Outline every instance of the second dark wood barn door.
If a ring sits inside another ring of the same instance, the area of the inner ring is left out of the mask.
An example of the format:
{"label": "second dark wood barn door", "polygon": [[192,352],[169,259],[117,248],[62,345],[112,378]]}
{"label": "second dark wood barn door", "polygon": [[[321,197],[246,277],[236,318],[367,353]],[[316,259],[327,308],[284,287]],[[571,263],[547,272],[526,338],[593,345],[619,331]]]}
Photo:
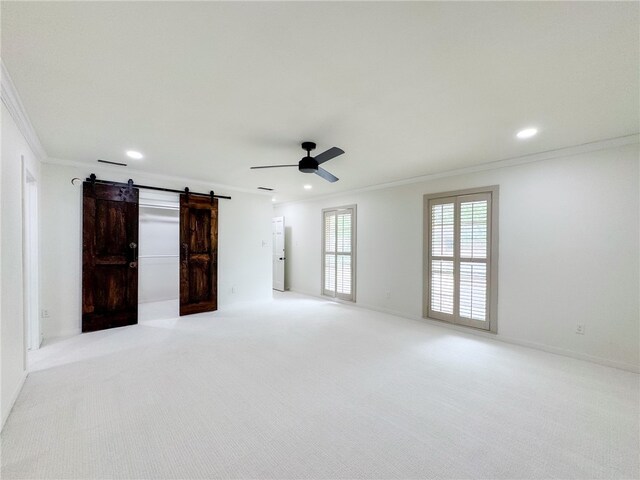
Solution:
{"label": "second dark wood barn door", "polygon": [[138,189],[131,187],[122,187],[85,182],[83,186],[83,261],[82,284],[82,331],[87,332],[128,325],[137,324],[138,304],[138,269],[137,265],[138,241]]}
{"label": "second dark wood barn door", "polygon": [[183,194],[180,198],[180,315],[186,315],[217,310],[217,262],[218,200],[199,196],[192,196]]}

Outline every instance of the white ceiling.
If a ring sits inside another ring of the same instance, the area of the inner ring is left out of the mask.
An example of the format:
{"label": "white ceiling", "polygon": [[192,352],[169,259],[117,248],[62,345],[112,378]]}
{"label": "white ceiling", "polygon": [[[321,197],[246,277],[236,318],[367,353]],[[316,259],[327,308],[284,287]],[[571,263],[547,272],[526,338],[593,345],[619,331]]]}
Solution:
{"label": "white ceiling", "polygon": [[[2,56],[47,153],[52,158],[86,162],[88,173],[98,158],[127,162],[136,169],[248,188],[274,187],[279,201],[326,194],[489,162],[639,132],[639,4],[635,2],[376,3],[38,2],[2,2]],[[304,139],[317,142],[318,152],[335,145],[347,153],[324,165],[341,180],[332,185],[317,176],[299,173],[297,169],[249,170],[252,165],[296,163],[303,154],[298,144]],[[515,138],[516,130],[533,125],[540,129],[540,135],[524,142]],[[134,148],[146,154],[141,161],[126,160],[123,153]],[[309,192],[301,188],[306,182],[314,186]]]}

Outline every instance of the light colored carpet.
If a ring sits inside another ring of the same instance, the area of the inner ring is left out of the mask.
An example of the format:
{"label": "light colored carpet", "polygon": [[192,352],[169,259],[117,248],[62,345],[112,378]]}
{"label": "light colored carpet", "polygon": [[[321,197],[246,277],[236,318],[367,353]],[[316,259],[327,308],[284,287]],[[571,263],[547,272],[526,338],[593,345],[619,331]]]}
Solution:
{"label": "light colored carpet", "polygon": [[82,335],[47,345],[32,358],[36,371],[30,374],[2,434],[2,478],[574,478],[639,478],[639,375],[457,332],[440,327],[287,293],[268,303],[235,306],[222,312],[144,322],[136,326]]}

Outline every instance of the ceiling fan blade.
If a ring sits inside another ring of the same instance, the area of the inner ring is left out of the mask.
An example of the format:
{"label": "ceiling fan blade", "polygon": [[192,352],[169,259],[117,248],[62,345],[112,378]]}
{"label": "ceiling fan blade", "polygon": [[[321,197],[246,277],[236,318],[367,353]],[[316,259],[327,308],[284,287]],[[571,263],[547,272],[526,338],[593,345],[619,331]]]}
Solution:
{"label": "ceiling fan blade", "polygon": [[315,159],[319,165],[338,156],[345,153],[343,150],[337,147],[332,147],[326,151],[315,156]]}
{"label": "ceiling fan blade", "polygon": [[291,164],[289,165],[280,165],[262,166],[258,166],[250,167],[250,169],[260,169],[271,168],[290,167],[298,167],[298,164]]}
{"label": "ceiling fan blade", "polygon": [[333,183],[339,180],[338,178],[329,172],[319,167],[317,171],[315,173],[323,178],[328,181]]}

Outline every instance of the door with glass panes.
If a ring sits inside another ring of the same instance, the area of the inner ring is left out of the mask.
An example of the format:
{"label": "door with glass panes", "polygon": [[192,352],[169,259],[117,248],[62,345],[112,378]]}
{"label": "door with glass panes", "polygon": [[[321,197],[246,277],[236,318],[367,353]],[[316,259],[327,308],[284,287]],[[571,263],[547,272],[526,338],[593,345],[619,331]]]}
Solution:
{"label": "door with glass panes", "polygon": [[495,276],[497,268],[492,260],[492,246],[497,247],[492,229],[492,210],[497,190],[492,188],[488,191],[470,192],[459,195],[428,196],[425,200],[425,223],[427,227],[426,272],[427,272],[426,313],[427,317],[488,330],[494,330],[491,320],[495,315],[495,306],[492,300],[495,296]]}
{"label": "door with glass panes", "polygon": [[323,210],[323,216],[322,291],[323,295],[350,301],[355,301],[355,284],[356,206],[349,206]]}

